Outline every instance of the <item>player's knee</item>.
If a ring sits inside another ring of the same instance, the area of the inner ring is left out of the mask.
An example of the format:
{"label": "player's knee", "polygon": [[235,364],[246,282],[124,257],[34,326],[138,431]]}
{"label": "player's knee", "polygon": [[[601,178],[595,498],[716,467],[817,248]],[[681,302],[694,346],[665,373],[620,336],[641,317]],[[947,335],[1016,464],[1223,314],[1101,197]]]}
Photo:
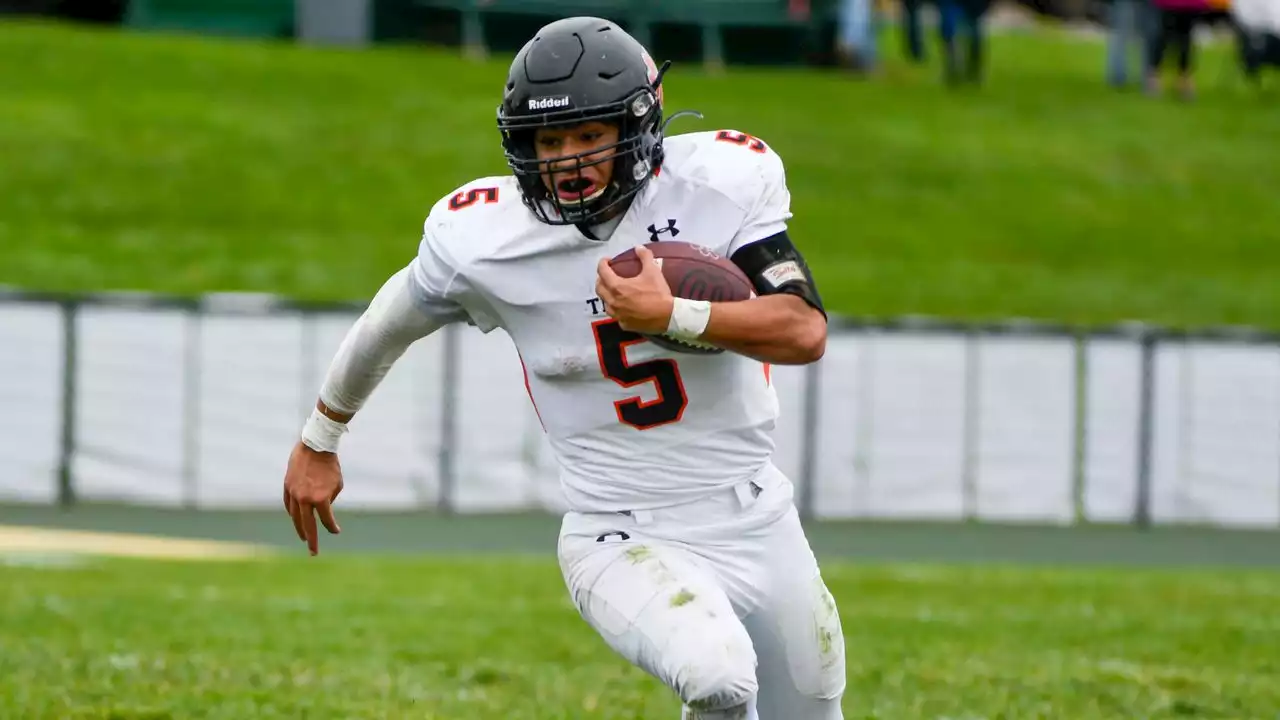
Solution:
{"label": "player's knee", "polygon": [[754,668],[746,669],[735,667],[721,672],[694,678],[686,687],[682,694],[684,703],[697,712],[692,716],[702,720],[739,717],[734,713],[740,708],[745,709],[750,700],[756,696],[757,684]]}
{"label": "player's knee", "polygon": [[690,657],[677,677],[678,692],[685,704],[696,712],[693,716],[699,720],[740,717],[734,714],[740,707],[744,718],[746,705],[756,694],[758,687],[755,652],[745,631],[726,640],[700,643],[701,647],[691,648]]}

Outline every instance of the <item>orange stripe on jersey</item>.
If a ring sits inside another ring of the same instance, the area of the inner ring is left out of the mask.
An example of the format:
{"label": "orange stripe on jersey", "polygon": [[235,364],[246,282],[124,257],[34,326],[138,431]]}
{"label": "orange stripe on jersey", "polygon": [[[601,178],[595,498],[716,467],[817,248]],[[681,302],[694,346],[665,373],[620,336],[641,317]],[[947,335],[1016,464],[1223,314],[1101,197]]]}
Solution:
{"label": "orange stripe on jersey", "polygon": [[546,432],[545,422],[542,419],[536,401],[533,397],[526,365],[521,354],[517,350],[517,353],[522,369],[524,384],[525,388],[539,421],[543,428],[544,432]]}
{"label": "orange stripe on jersey", "polygon": [[771,385],[771,364],[767,363],[763,363],[763,371],[766,382],[766,385]]}

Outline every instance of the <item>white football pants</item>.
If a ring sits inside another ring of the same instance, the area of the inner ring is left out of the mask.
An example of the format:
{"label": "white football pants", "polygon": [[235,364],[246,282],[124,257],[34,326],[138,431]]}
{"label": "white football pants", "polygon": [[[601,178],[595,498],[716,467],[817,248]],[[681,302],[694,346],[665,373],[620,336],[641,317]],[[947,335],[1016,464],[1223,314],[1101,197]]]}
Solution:
{"label": "white football pants", "polygon": [[825,585],[795,509],[791,481],[771,465],[752,480],[702,500],[674,507],[628,513],[567,513],[562,524],[558,552],[562,572],[574,603],[584,618],[617,653],[666,684],[682,699],[687,716],[758,718],[762,720],[841,720],[840,703],[846,683],[844,641],[835,601]]}

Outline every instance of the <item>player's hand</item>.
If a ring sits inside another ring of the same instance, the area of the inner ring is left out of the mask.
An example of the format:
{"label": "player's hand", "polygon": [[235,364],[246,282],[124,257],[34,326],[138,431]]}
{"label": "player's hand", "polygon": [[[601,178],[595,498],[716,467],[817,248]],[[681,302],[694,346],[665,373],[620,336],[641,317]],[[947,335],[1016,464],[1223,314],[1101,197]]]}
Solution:
{"label": "player's hand", "polygon": [[342,471],[336,454],[313,450],[299,441],[295,446],[289,459],[284,484],[284,504],[300,540],[306,542],[311,555],[318,554],[318,532],[316,515],[330,534],[339,534],[340,528],[334,515],[332,505],[343,488]]}
{"label": "player's hand", "polygon": [[623,329],[638,333],[655,334],[665,332],[668,328],[673,307],[673,297],[667,282],[651,251],[642,245],[636,248],[636,253],[641,263],[641,272],[633,278],[622,278],[613,271],[607,258],[601,260],[598,266],[597,294],[604,303],[606,312],[617,321]]}

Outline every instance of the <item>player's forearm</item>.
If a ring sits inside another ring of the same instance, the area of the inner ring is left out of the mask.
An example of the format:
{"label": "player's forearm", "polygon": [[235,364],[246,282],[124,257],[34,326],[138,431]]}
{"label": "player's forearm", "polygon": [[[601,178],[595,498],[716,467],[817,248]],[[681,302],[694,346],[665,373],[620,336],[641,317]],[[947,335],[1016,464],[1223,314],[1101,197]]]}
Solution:
{"label": "player's forearm", "polygon": [[345,423],[360,410],[391,368],[417,337],[398,333],[394,329],[385,327],[365,314],[351,328],[331,362],[320,389],[318,405],[328,417]]}
{"label": "player's forearm", "polygon": [[763,296],[740,302],[712,303],[708,325],[699,339],[752,358],[775,364],[807,364],[819,360],[825,351],[827,328],[825,317],[800,298],[789,294]]}
{"label": "player's forearm", "polygon": [[413,343],[437,329],[439,324],[418,310],[408,288],[407,269],[394,274],[378,292],[368,308],[351,327],[330,364],[320,390],[317,410],[326,417],[340,423],[346,423],[360,410],[394,364]]}

